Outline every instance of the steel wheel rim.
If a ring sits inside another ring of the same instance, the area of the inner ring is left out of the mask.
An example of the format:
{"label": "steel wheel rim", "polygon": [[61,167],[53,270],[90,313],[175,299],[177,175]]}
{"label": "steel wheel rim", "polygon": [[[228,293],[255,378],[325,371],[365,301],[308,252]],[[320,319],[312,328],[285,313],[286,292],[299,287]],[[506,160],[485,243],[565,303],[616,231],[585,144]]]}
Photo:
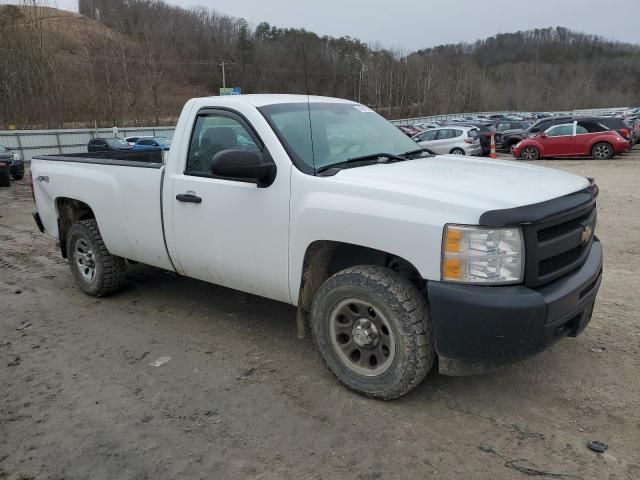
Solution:
{"label": "steel wheel rim", "polygon": [[379,376],[386,372],[391,366],[395,357],[395,337],[388,321],[383,313],[368,301],[355,298],[349,298],[341,301],[333,308],[329,320],[329,331],[331,344],[335,354],[343,365],[353,372],[368,377]]}
{"label": "steel wheel rim", "polygon": [[609,149],[610,148],[605,145],[599,145],[595,147],[594,156],[599,159],[606,159],[609,155]]}
{"label": "steel wheel rim", "polygon": [[524,149],[522,153],[523,158],[528,160],[532,160],[536,157],[534,148],[528,147]]}
{"label": "steel wheel rim", "polygon": [[76,264],[81,275],[86,281],[91,283],[94,281],[96,274],[96,264],[93,252],[88,242],[84,239],[81,238],[76,241],[74,247],[74,253]]}

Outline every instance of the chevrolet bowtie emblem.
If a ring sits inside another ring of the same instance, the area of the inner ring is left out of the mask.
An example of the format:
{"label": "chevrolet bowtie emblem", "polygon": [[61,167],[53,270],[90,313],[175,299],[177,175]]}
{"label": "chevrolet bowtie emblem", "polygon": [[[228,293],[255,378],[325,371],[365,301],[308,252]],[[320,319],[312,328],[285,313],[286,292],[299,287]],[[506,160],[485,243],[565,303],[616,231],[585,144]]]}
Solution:
{"label": "chevrolet bowtie emblem", "polygon": [[593,229],[591,225],[587,225],[585,226],[581,236],[581,240],[583,244],[587,243],[590,240],[593,233]]}

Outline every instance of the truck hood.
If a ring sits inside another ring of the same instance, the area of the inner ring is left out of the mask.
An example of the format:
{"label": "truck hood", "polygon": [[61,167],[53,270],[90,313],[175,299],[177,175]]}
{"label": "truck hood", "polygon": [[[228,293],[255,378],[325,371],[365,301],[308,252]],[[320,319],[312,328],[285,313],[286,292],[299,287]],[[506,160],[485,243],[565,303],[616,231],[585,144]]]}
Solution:
{"label": "truck hood", "polygon": [[383,191],[389,196],[394,196],[396,200],[409,203],[415,206],[422,201],[427,201],[429,205],[453,212],[474,212],[475,217],[489,210],[510,208],[538,203],[572,193],[588,187],[589,181],[583,177],[553,169],[515,162],[446,155],[388,164],[379,164],[342,170],[333,177],[335,181],[348,183],[353,187],[364,187],[375,199],[378,192]]}

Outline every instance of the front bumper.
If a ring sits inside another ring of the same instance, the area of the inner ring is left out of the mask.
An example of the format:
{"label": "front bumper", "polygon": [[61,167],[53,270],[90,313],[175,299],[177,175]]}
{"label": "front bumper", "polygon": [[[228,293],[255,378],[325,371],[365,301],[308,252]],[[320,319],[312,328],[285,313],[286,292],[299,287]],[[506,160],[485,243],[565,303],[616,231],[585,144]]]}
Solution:
{"label": "front bumper", "polygon": [[576,336],[581,333],[590,321],[596,296],[601,283],[603,254],[601,243],[595,240],[586,262],[577,270],[551,283],[535,289],[522,286],[478,286],[462,285],[440,282],[429,282],[428,291],[440,372],[446,375],[463,375],[481,373],[530,357],[544,350],[566,336]]}
{"label": "front bumper", "polygon": [[520,158],[520,156],[522,148],[520,147],[519,146],[520,142],[518,142],[513,148],[511,151],[511,152],[515,158]]}

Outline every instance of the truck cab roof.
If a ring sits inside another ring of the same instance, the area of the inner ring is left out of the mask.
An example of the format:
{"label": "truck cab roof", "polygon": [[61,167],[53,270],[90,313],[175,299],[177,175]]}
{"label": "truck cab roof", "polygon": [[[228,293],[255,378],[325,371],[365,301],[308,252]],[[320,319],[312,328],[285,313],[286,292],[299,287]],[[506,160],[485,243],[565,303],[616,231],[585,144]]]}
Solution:
{"label": "truck cab roof", "polygon": [[355,102],[348,100],[330,97],[310,95],[290,94],[247,94],[243,95],[217,96],[195,98],[190,101],[210,105],[213,100],[217,104],[226,103],[233,104],[239,102],[245,102],[257,108],[269,105],[279,104],[302,103],[308,102],[337,103],[355,104]]}

